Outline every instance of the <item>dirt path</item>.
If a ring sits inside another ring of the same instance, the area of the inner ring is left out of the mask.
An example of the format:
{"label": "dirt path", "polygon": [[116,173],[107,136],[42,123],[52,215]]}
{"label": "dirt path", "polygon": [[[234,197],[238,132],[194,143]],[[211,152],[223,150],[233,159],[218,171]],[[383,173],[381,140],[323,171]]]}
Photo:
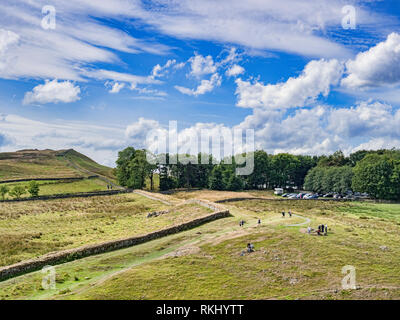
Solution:
{"label": "dirt path", "polygon": [[300,218],[305,219],[305,221],[301,223],[298,224],[286,225],[286,227],[293,227],[300,226],[311,223],[311,219],[295,214],[292,214],[292,216]]}

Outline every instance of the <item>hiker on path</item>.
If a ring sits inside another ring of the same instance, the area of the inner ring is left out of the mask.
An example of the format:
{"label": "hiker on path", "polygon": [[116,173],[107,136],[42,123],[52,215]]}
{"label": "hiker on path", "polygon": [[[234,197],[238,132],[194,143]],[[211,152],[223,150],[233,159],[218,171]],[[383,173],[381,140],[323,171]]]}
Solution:
{"label": "hiker on path", "polygon": [[254,252],[254,245],[253,245],[250,243],[247,244],[247,249],[248,253]]}
{"label": "hiker on path", "polygon": [[325,225],[325,235],[327,235],[328,229],[327,225]]}
{"label": "hiker on path", "polygon": [[283,219],[285,217],[285,213],[286,212],[282,211],[282,215]]}
{"label": "hiker on path", "polygon": [[289,212],[288,212],[290,217],[292,217],[292,214],[290,209]]}
{"label": "hiker on path", "polygon": [[308,234],[311,234],[312,229],[309,225],[307,229]]}
{"label": "hiker on path", "polygon": [[324,233],[324,227],[325,227],[322,223],[321,228],[321,233]]}
{"label": "hiker on path", "polygon": [[261,219],[258,219],[258,225],[262,224],[261,223]]}

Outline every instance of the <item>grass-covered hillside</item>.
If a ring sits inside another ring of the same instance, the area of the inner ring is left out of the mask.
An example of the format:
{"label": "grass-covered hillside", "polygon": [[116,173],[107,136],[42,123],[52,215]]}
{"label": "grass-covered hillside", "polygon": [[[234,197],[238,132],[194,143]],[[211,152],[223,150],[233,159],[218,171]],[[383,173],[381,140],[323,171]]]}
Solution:
{"label": "grass-covered hillside", "polygon": [[0,153],[0,182],[4,181],[22,179],[64,178],[79,177],[86,177],[95,174],[104,176],[114,180],[113,169],[98,164],[91,159],[71,149],[58,151],[50,150],[23,150],[15,152]]}

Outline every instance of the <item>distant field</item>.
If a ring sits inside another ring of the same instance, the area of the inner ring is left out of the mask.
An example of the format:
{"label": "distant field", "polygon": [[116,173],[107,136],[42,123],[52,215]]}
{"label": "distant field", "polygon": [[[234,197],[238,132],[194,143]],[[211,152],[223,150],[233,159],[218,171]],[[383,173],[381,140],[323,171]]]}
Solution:
{"label": "distant field", "polygon": [[167,208],[168,206],[158,201],[151,200],[136,194],[124,194],[120,195],[86,198],[80,198],[20,203],[5,203],[0,205],[0,265],[2,266],[42,255],[49,252],[117,239],[135,235],[140,235],[193,219],[211,210],[195,205],[189,205],[174,207],[172,211],[167,214],[152,218],[147,218],[146,213]]}
{"label": "distant field", "polygon": [[[62,194],[84,192],[91,192],[108,190],[107,188],[107,184],[105,181],[95,178],[91,179],[87,179],[75,181],[56,181],[52,180],[42,181],[37,181],[40,186],[39,196],[53,195]],[[17,185],[24,186],[24,187],[28,186],[29,182],[22,182],[18,183],[13,183],[1,184],[8,186],[10,189]],[[22,198],[31,196],[27,191],[22,197]],[[5,199],[12,199],[8,194]]]}

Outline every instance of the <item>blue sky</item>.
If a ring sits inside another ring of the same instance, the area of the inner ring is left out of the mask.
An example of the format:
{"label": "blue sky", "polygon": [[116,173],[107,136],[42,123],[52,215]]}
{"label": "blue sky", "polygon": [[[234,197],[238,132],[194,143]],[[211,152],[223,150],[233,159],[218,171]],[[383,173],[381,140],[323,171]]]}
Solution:
{"label": "blue sky", "polygon": [[[107,165],[113,165],[118,151],[127,146],[144,147],[145,133],[154,128],[165,133],[170,120],[176,120],[182,140],[204,128],[216,134],[223,128],[254,129],[256,146],[271,153],[288,152],[299,154],[325,154],[340,149],[347,153],[362,149],[368,149],[400,147],[400,9],[399,1],[286,0],[277,2],[272,0],[168,1],[115,0],[99,3],[87,0],[53,1],[4,0],[0,7],[0,152],[28,148],[76,149]],[[354,28],[344,29],[342,21],[355,23]],[[54,17],[49,10],[41,11],[48,4],[55,9]]]}

